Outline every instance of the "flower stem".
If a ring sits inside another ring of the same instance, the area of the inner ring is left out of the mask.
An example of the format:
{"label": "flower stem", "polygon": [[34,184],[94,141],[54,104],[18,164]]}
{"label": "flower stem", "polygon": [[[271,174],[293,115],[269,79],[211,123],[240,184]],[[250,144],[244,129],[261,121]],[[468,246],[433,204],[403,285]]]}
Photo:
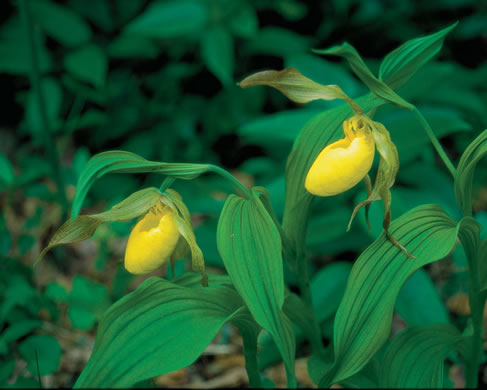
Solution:
{"label": "flower stem", "polygon": [[307,262],[303,255],[297,265],[298,271],[296,276],[300,291],[300,294],[305,306],[309,312],[311,320],[310,328],[313,332],[307,332],[306,335],[311,346],[313,354],[321,354],[324,350],[323,344],[321,338],[321,331],[313,310],[312,301],[312,296],[308,271]]}
{"label": "flower stem", "polygon": [[426,132],[437,152],[450,172],[454,180],[457,176],[457,172],[453,164],[447,155],[433,131],[429,124],[419,110],[415,106],[413,112],[415,113]]}
{"label": "flower stem", "polygon": [[65,220],[67,216],[68,204],[66,196],[64,183],[59,156],[56,146],[55,138],[50,129],[41,83],[37,47],[35,40],[33,27],[31,19],[29,6],[27,0],[19,0],[19,6],[20,14],[24,28],[28,38],[31,66],[29,74],[30,82],[35,93],[40,114],[45,146],[56,183],[58,200],[62,209],[62,219]]}
{"label": "flower stem", "polygon": [[471,311],[471,317],[473,328],[473,334],[470,338],[470,356],[466,358],[466,369],[465,376],[467,388],[476,388],[478,385],[478,375],[483,349],[483,339],[482,335],[483,327],[483,309],[485,304],[486,298],[485,294],[481,294],[480,287],[478,267],[479,259],[473,257],[469,263],[469,277],[470,281],[469,288],[469,300]]}
{"label": "flower stem", "polygon": [[246,198],[250,199],[252,196],[251,192],[236,178],[234,176],[224,169],[220,167],[215,165],[209,164],[208,167],[208,171],[218,174],[226,179],[230,181],[244,194]]}

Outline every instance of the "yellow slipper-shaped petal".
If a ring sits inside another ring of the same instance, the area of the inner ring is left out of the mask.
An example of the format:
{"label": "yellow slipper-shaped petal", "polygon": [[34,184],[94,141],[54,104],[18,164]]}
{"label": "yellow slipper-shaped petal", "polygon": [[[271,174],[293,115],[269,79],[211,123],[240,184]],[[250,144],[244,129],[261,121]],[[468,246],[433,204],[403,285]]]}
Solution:
{"label": "yellow slipper-shaped petal", "polygon": [[[310,193],[320,196],[332,196],[346,191],[354,186],[365,177],[372,165],[375,151],[375,144],[373,138],[367,125],[361,122],[356,118],[352,118],[344,123],[345,138],[339,140],[325,147],[320,153],[311,167],[307,175],[305,182],[305,187]],[[358,129],[354,126],[359,125]]]}
{"label": "yellow slipper-shaped petal", "polygon": [[137,274],[146,274],[153,271],[162,265],[168,260],[175,249],[180,235],[173,211],[168,207],[157,206],[150,211],[134,227],[129,237],[125,254],[125,267],[130,273]]}

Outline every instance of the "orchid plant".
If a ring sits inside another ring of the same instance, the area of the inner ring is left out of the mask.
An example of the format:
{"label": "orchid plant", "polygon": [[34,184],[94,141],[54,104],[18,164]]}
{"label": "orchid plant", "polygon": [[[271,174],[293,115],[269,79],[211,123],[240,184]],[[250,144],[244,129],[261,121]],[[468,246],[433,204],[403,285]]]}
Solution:
{"label": "orchid plant", "polygon": [[[130,152],[110,151],[91,157],[80,178],[72,208],[72,217],[53,236],[38,261],[54,246],[88,239],[103,222],[139,219],[131,232],[125,252],[125,268],[133,274],[146,274],[168,263],[172,266],[190,253],[193,271],[171,281],[153,275],[109,308],[99,326],[92,354],[75,387],[130,387],[141,381],[187,366],[196,360],[226,322],[232,322],[241,334],[249,382],[252,387],[262,387],[262,362],[256,346],[275,347],[284,363],[289,388],[298,386],[294,367],[297,346],[307,339],[311,347],[308,367],[309,375],[320,388],[336,384],[349,387],[441,387],[445,385],[444,360],[453,353],[464,364],[467,387],[477,387],[479,365],[482,360],[482,314],[487,295],[486,240],[480,241],[480,225],[472,216],[472,183],[476,165],[487,152],[487,130],[481,133],[464,152],[456,169],[428,124],[418,109],[395,92],[438,52],[454,25],[433,34],[408,41],[386,56],[376,77],[351,45],[345,44],[315,53],[343,57],[370,92],[353,100],[338,86],[317,84],[294,68],[257,72],[238,84],[243,88],[265,85],[276,88],[296,103],[303,104],[317,99],[344,100],[344,104],[320,113],[306,124],[295,141],[286,165],[286,200],[283,219],[279,221],[273,210],[268,191],[262,187],[247,188],[228,172],[215,165],[149,161]],[[349,190],[363,181],[369,194],[353,211],[348,227],[364,205],[367,218],[370,203],[380,199],[384,205],[383,232],[355,261],[334,320],[332,343],[326,349],[322,341],[322,314],[315,309],[308,271],[306,236],[312,201],[315,197],[330,197]],[[393,220],[391,213],[391,192],[399,167],[399,155],[386,127],[373,119],[377,109],[386,104],[413,111],[451,175],[457,201],[463,211],[463,219],[455,220],[438,205],[428,204],[417,207]],[[471,318],[464,330],[447,323],[408,327],[391,339],[391,327],[395,301],[402,286],[415,271],[448,255],[459,238],[468,259]],[[170,188],[175,179],[192,180],[207,172],[219,174],[235,185],[236,193],[228,196],[221,213],[216,234],[218,247],[227,275],[208,274],[192,228],[190,212],[179,194]],[[106,212],[92,215],[79,215],[84,199],[94,181],[109,173],[145,173],[157,173],[165,176],[160,188],[143,188]],[[283,268],[286,263],[299,285],[299,294],[291,292],[285,284]],[[380,159],[374,185],[369,176],[377,150]],[[260,333],[266,333],[275,344],[261,344]]]}

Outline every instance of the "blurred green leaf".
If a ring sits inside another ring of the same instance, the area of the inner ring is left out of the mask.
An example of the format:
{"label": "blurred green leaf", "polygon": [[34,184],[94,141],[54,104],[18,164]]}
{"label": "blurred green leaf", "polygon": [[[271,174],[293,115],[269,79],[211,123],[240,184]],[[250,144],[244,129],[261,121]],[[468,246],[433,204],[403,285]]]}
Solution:
{"label": "blurred green leaf", "polygon": [[156,43],[149,39],[142,37],[127,35],[120,35],[113,40],[108,47],[108,52],[111,57],[118,58],[147,58],[152,59],[156,58],[159,53],[160,49]]}
{"label": "blurred green leaf", "polygon": [[305,123],[321,111],[314,109],[297,109],[293,110],[286,110],[256,118],[244,124],[238,128],[238,134],[245,138],[249,142],[263,146],[270,149],[279,147],[279,145],[284,145],[289,147],[294,141]]}
{"label": "blurred green leaf", "polygon": [[0,361],[0,385],[5,386],[5,385],[12,374],[14,370],[16,363],[16,359],[13,358],[5,361]]}
{"label": "blurred green leaf", "polygon": [[250,37],[255,34],[258,30],[258,25],[259,23],[256,11],[252,5],[245,0],[241,1],[228,2],[226,3],[234,5],[235,3],[239,4],[232,10],[234,10],[229,17],[229,21],[228,21],[230,30],[236,35],[240,37],[246,38]]}
{"label": "blurred green leaf", "polygon": [[64,286],[56,282],[50,282],[47,286],[44,295],[49,298],[55,301],[56,302],[67,302],[68,298],[68,295]]}
{"label": "blurred green leaf", "polygon": [[11,185],[13,181],[15,176],[13,167],[8,157],[1,152],[0,153],[0,190],[2,190],[7,187]]}
{"label": "blurred green leaf", "polygon": [[316,317],[319,322],[325,321],[333,315],[338,307],[345,291],[345,287],[352,267],[352,264],[348,262],[339,261],[327,265],[320,269],[311,281],[311,289],[313,300],[313,307]]}
{"label": "blurred green leaf", "polygon": [[93,44],[88,44],[67,54],[64,59],[64,65],[67,71],[80,80],[90,83],[97,88],[103,88],[105,84],[108,67],[108,60],[103,50],[99,47]]}
{"label": "blurred green leaf", "polygon": [[92,355],[74,387],[131,387],[134,383],[185,367],[195,361],[215,336],[224,323],[239,315],[243,306],[241,299],[235,291],[227,287],[213,286],[210,279],[210,288],[193,288],[183,287],[156,277],[149,277],[136,290],[117,301],[106,313],[99,326]]}
{"label": "blurred green leaf", "polygon": [[192,0],[170,0],[165,2],[153,2],[149,6],[143,13],[139,15],[124,28],[123,32],[125,33],[160,39],[166,39],[175,38],[181,36],[198,34],[206,24],[209,17],[209,12],[205,3],[200,1]]}
{"label": "blurred green leaf", "polygon": [[261,28],[244,46],[244,51],[245,51],[252,55],[259,54],[277,56],[281,57],[291,53],[301,52],[307,52],[310,48],[313,41],[311,37],[300,35],[290,30],[278,27],[270,26]]}
{"label": "blurred green leaf", "polygon": [[[42,324],[39,320],[24,320],[10,325],[7,329],[3,330],[0,336],[0,355],[4,355],[8,353],[8,344],[14,342],[30,333],[35,330],[41,328]],[[0,382],[1,384],[1,377]]]}
{"label": "blurred green leaf", "polygon": [[223,85],[227,87],[231,85],[233,81],[234,65],[234,49],[233,38],[227,30],[220,26],[214,26],[203,33],[201,44],[201,53],[203,61],[209,70],[221,81]]}
{"label": "blurred green leaf", "polygon": [[90,40],[92,36],[91,30],[88,24],[77,14],[68,8],[52,1],[46,0],[38,0],[29,2],[31,6],[33,18],[38,26],[42,29],[49,35],[67,47],[76,47]]}
{"label": "blurred green leaf", "polygon": [[104,312],[110,304],[109,294],[107,288],[102,284],[90,280],[80,275],[76,275],[73,280],[73,285],[68,297],[69,308],[67,313],[73,327],[76,329],[88,330],[92,328],[97,319],[101,318]]}
{"label": "blurred green leaf", "polygon": [[388,338],[391,327],[394,304],[400,289],[409,276],[422,266],[438,260],[447,255],[455,243],[459,231],[465,220],[457,224],[438,205],[423,205],[412,210],[400,217],[391,224],[390,233],[417,258],[413,260],[407,258],[404,253],[387,240],[385,233],[363,252],[353,266],[344,296],[336,315],[334,326],[334,341],[335,361],[333,367],[325,374],[320,382],[320,386],[328,386],[337,383],[358,372],[380,348]]}
{"label": "blurred green leaf", "polygon": [[425,270],[419,268],[404,284],[398,294],[395,305],[395,309],[404,321],[410,326],[420,326],[434,324],[445,323],[449,323],[448,312],[444,303],[435,286]]}
{"label": "blurred green leaf", "polygon": [[19,345],[19,351],[21,356],[27,363],[27,368],[31,374],[43,376],[56,372],[58,369],[61,357],[62,351],[58,341],[55,337],[40,335],[35,335],[29,337]]}
{"label": "blurred green leaf", "polygon": [[[42,93],[45,100],[45,105],[48,122],[51,131],[60,125],[60,117],[63,100],[63,91],[57,79],[49,77],[50,78],[44,78],[41,83]],[[39,140],[43,139],[43,132],[45,131],[37,96],[35,91],[31,90],[29,93],[26,108],[26,121],[28,133],[34,136],[37,136]]]}

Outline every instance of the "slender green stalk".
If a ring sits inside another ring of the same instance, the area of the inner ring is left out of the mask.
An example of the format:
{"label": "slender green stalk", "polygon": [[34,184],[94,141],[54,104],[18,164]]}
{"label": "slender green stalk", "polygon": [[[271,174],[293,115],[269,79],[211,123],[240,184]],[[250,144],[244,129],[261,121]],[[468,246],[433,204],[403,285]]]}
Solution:
{"label": "slender green stalk", "polygon": [[[312,304],[312,296],[310,287],[310,283],[308,271],[307,262],[305,261],[298,261],[298,272],[296,276],[300,290],[301,297],[304,302],[305,306],[309,312],[311,320],[310,328],[313,332],[307,332],[306,336],[311,345],[313,354],[319,354],[321,355],[324,351],[324,349],[321,337],[321,331],[318,323],[315,316]],[[301,260],[305,260],[303,256]]]}
{"label": "slender green stalk", "polygon": [[62,219],[65,220],[67,216],[68,204],[66,196],[64,183],[59,156],[55,142],[55,137],[51,134],[43,92],[41,86],[41,82],[39,66],[39,60],[30,13],[29,5],[27,0],[19,0],[19,6],[20,14],[25,31],[28,38],[31,66],[29,76],[31,84],[34,90],[39,108],[43,130],[44,142],[57,188],[57,194],[59,202],[62,208]]}
{"label": "slender green stalk", "polygon": [[250,191],[237,179],[227,171],[224,169],[218,166],[210,164],[207,169],[211,172],[218,174],[226,179],[230,181],[249,199],[253,196],[252,195]]}
{"label": "slender green stalk", "polygon": [[429,124],[419,110],[415,106],[413,112],[415,113],[426,132],[437,152],[450,172],[454,180],[457,176],[457,172],[453,164],[447,155],[436,136],[431,128]]}
{"label": "slender green stalk", "polygon": [[168,176],[163,181],[159,189],[160,192],[162,193],[172,185],[175,180],[175,178]]}
{"label": "slender green stalk", "polygon": [[[483,326],[483,310],[485,303],[485,295],[481,295],[478,267],[479,259],[473,257],[469,262],[470,267],[469,272],[470,283],[469,286],[469,300],[471,311],[471,317],[473,328],[473,334],[470,339],[470,346],[469,350],[471,354],[469,357],[466,357],[466,369],[465,376],[467,388],[476,388],[478,385],[478,375],[483,349],[483,340],[482,336]],[[478,249],[476,253],[478,257]]]}
{"label": "slender green stalk", "polygon": [[245,359],[245,366],[248,376],[249,380],[249,384],[251,388],[261,388],[262,386],[260,377],[260,373],[258,368],[257,357],[257,337],[248,337],[244,339],[243,350],[244,355]]}

